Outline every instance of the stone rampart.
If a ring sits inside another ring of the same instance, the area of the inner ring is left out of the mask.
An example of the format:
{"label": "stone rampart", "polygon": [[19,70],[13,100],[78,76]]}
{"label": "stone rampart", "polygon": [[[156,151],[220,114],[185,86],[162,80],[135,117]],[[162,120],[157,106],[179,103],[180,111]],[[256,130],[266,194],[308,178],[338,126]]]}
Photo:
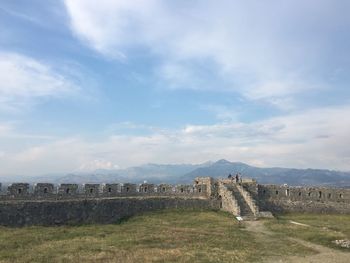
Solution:
{"label": "stone rampart", "polygon": [[139,197],[117,198],[101,198],[77,200],[72,200],[68,199],[64,200],[9,200],[0,202],[0,225],[9,226],[47,225],[77,224],[96,223],[114,223],[121,219],[151,211],[162,209],[173,209],[177,208],[190,209],[208,209],[219,210],[219,201],[205,198],[169,197]]}
{"label": "stone rampart", "polygon": [[38,225],[72,224],[91,223],[112,223],[124,218],[142,213],[148,211],[167,208],[215,209],[221,208],[218,200],[208,198],[207,189],[207,185],[197,182],[193,185],[169,185],[165,184],[157,185],[145,183],[139,185],[128,183],[121,184],[117,183],[113,184],[65,184],[55,185],[47,183],[39,183],[32,185],[25,183],[16,183],[9,185],[6,190],[2,189],[0,197],[0,225],[11,226]]}
{"label": "stone rampart", "polygon": [[41,225],[89,223],[111,223],[123,218],[147,211],[166,208],[185,208],[220,209],[235,215],[247,214],[251,210],[255,216],[260,216],[259,211],[284,212],[345,213],[350,215],[350,189],[314,187],[290,187],[286,185],[261,185],[253,180],[236,183],[232,181],[218,180],[208,177],[197,177],[192,185],[184,185],[154,184],[144,183],[139,185],[130,183],[88,184],[81,185],[75,184],[65,184],[55,185],[47,183],[39,183],[32,185],[25,183],[16,183],[0,188],[0,225],[18,226],[27,225]]}
{"label": "stone rampart", "polygon": [[258,185],[257,201],[261,209],[274,212],[301,212],[324,213],[339,213],[350,214],[350,189],[317,187],[295,187],[272,185]]}

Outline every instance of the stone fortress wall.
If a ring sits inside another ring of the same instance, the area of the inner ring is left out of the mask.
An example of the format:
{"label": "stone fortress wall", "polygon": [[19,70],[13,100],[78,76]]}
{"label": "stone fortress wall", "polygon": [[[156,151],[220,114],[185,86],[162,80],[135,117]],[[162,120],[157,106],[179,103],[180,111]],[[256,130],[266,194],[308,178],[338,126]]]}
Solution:
{"label": "stone fortress wall", "polygon": [[220,201],[209,197],[208,193],[211,193],[211,178],[199,178],[191,185],[177,185],[161,184],[157,185],[153,184],[145,183],[139,185],[128,183],[121,184],[117,183],[113,184],[86,184],[82,185],[74,184],[61,184],[57,186],[47,183],[39,183],[32,185],[25,183],[15,183],[1,188],[0,201],[0,225],[9,226],[44,225],[78,224],[87,223],[113,223],[124,218],[150,211],[162,209],[203,209],[218,210]]}
{"label": "stone fortress wall", "polygon": [[250,187],[250,191],[254,193],[253,195],[262,209],[274,212],[301,212],[324,213],[337,213],[350,214],[350,189],[340,188],[312,187],[291,187],[286,185],[282,186],[274,185],[259,185],[252,191],[253,187]]}
{"label": "stone fortress wall", "polygon": [[198,197],[207,195],[207,184],[202,182],[198,182],[192,185],[179,185],[161,184],[157,185],[148,183],[144,183],[139,185],[130,183],[126,183],[122,184],[118,183],[98,184],[61,184],[57,186],[50,183],[39,183],[31,185],[27,183],[16,183],[8,185],[7,189],[2,188],[0,182],[0,200],[47,200],[74,199],[97,198],[116,197],[139,196],[189,196]]}
{"label": "stone fortress wall", "polygon": [[161,184],[157,185],[146,183],[137,185],[129,183],[119,184],[63,184],[56,186],[52,184],[42,183],[31,185],[24,183],[18,183],[3,187],[0,196],[0,225],[14,226],[35,225],[43,225],[89,223],[112,223],[123,218],[149,211],[168,208],[182,208],[223,210],[247,220],[262,217],[271,216],[271,213],[292,212],[339,213],[350,214],[350,189],[314,187],[290,187],[286,185],[262,185],[253,180],[244,180],[238,183],[231,179],[214,179],[210,177],[196,177],[192,185],[177,185]]}

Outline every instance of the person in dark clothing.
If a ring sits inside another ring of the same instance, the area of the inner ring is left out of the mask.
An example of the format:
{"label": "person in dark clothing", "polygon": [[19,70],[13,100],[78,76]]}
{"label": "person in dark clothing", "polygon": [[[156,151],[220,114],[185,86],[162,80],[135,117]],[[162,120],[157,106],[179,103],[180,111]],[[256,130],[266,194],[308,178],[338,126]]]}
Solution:
{"label": "person in dark clothing", "polygon": [[235,177],[236,183],[240,182],[239,181],[239,175],[237,173]]}

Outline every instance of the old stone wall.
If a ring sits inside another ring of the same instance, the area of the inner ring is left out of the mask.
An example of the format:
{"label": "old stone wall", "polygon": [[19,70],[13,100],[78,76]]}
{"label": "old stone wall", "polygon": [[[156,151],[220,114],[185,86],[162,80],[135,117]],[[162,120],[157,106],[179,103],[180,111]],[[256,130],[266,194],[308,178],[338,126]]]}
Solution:
{"label": "old stone wall", "polygon": [[199,192],[203,192],[205,191],[208,197],[216,197],[218,192],[218,182],[211,177],[196,177],[194,181],[195,189],[195,190]]}
{"label": "old stone wall", "polygon": [[25,183],[15,183],[8,186],[7,189],[1,189],[4,191],[0,191],[0,200],[34,200],[45,199],[45,200],[78,199],[110,197],[157,196],[165,196],[208,197],[207,189],[208,189],[207,185],[200,183],[193,185],[168,185],[164,184],[158,185],[146,183],[138,185],[129,183],[119,184],[85,184],[81,185],[75,184],[61,184],[57,186],[49,183],[39,183],[32,185]]}
{"label": "old stone wall", "polygon": [[241,214],[240,208],[237,201],[233,195],[231,191],[229,191],[227,187],[224,183],[220,182],[219,181],[218,188],[218,194],[219,194],[218,198],[221,202],[220,204],[220,208],[224,211],[228,212],[236,216]]}
{"label": "old stone wall", "polygon": [[152,211],[162,209],[176,208],[197,209],[212,209],[216,210],[220,208],[218,200],[204,198],[168,197],[131,197],[127,198],[101,198],[78,200],[47,200],[43,201],[33,200],[20,200],[4,201],[0,202],[0,225],[9,226],[42,225],[80,224],[84,223],[114,223],[121,219],[140,214],[148,211]]}
{"label": "old stone wall", "polygon": [[271,185],[258,185],[258,192],[257,199],[260,209],[275,212],[302,212],[325,213],[339,213],[350,214],[350,189],[315,187],[295,187]]}
{"label": "old stone wall", "polygon": [[[232,181],[218,180],[208,177],[197,177],[192,185],[175,185],[163,184],[157,185],[145,183],[139,185],[130,183],[98,184],[65,184],[57,185],[42,183],[31,185],[24,183],[16,183],[0,188],[0,224],[15,226],[40,224],[45,225],[75,223],[108,223],[143,212],[166,208],[191,208],[220,209],[239,216],[246,206],[240,207],[240,195],[255,215],[260,215],[259,211],[284,212],[344,213],[350,214],[350,189],[314,187],[295,187],[272,185],[259,185],[255,180],[247,180],[237,184]],[[229,187],[233,183],[240,194],[237,198]]]}
{"label": "old stone wall", "polygon": [[244,189],[248,191],[251,195],[253,199],[257,200],[258,198],[258,185],[256,181],[252,182],[245,182],[241,184]]}

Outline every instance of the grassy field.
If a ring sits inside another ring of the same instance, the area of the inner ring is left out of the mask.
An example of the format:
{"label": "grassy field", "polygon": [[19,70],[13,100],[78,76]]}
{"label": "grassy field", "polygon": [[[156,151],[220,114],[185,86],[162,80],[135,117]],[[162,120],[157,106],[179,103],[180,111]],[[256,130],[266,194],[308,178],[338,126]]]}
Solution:
{"label": "grassy field", "polygon": [[267,237],[263,234],[247,231],[244,226],[239,224],[232,216],[225,213],[197,211],[164,211],[135,217],[118,224],[48,227],[38,227],[10,228],[0,227],[0,262],[259,262],[263,258],[290,255],[311,255],[313,251],[278,235],[271,235]]}
{"label": "grassy field", "polygon": [[[350,239],[350,215],[328,215],[306,214],[288,214],[286,215],[278,216],[277,220],[270,220],[266,222],[267,228],[277,234],[284,236],[288,236],[305,240],[310,242],[345,251],[349,251],[349,249],[339,247],[331,242],[337,239]],[[298,223],[305,224],[303,225],[290,223],[292,221]],[[350,253],[349,255],[349,263],[350,261]]]}

